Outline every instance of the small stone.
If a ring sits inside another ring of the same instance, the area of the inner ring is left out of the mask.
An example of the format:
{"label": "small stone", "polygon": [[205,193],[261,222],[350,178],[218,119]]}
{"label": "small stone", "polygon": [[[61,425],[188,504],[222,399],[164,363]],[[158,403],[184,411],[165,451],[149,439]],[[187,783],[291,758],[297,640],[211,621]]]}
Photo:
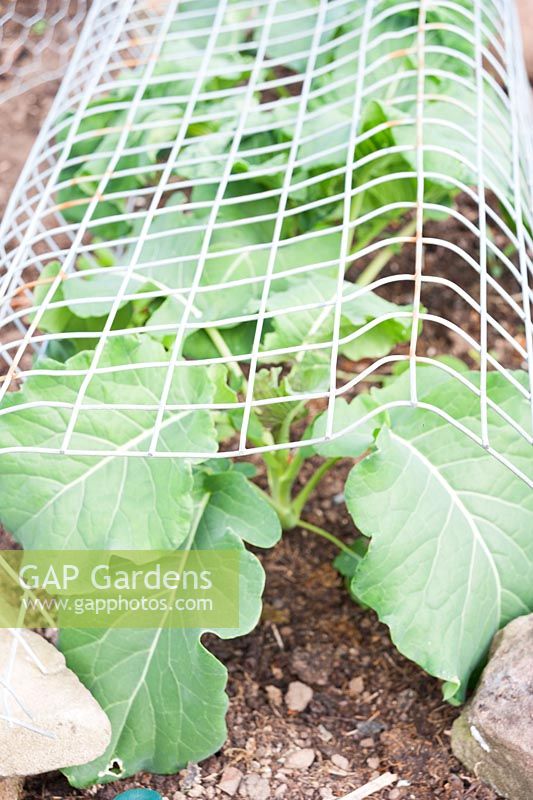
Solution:
{"label": "small stone", "polygon": [[395,788],[390,791],[388,795],[388,800],[399,800],[400,797],[401,799],[401,792],[399,789]]}
{"label": "small stone", "polygon": [[235,767],[231,766],[227,766],[223,771],[221,778],[218,784],[218,788],[223,792],[231,797],[235,795],[243,778],[243,775],[241,771]]}
{"label": "small stone", "polygon": [[270,797],[270,785],[267,779],[254,773],[251,773],[244,778],[243,787],[246,792],[246,796],[252,800],[268,800]]}
{"label": "small stone", "polygon": [[340,754],[333,754],[331,757],[331,761],[334,765],[340,769],[347,771],[349,770],[350,766],[349,760]]}
{"label": "small stone", "polygon": [[323,788],[319,789],[319,795],[321,799],[322,800],[335,800],[335,796],[330,788]]}
{"label": "small stone", "polygon": [[280,689],[273,685],[266,685],[265,689],[269,702],[274,706],[278,707],[282,705],[283,699],[282,693]]}
{"label": "small stone", "polygon": [[373,770],[377,770],[379,767],[380,763],[380,759],[376,757],[369,757],[366,762],[369,768]]}
{"label": "small stone", "polygon": [[315,759],[315,751],[311,748],[303,748],[292,751],[286,758],[284,764],[285,767],[293,769],[307,769],[311,766]]}
{"label": "small stone", "polygon": [[292,669],[298,677],[305,683],[315,684],[321,686],[328,685],[332,668],[332,661],[330,655],[326,650],[318,652],[315,647],[312,651],[301,648],[297,648],[294,652],[291,662]]}
{"label": "small stone", "polygon": [[318,734],[321,740],[325,742],[330,742],[333,738],[333,734],[323,725],[319,723],[318,730]]}
{"label": "small stone", "polygon": [[351,679],[348,687],[348,691],[351,696],[356,696],[362,694],[364,690],[364,680],[360,675]]}
{"label": "small stone", "polygon": [[186,796],[180,791],[176,791],[172,796],[172,800],[187,800]]}
{"label": "small stone", "polygon": [[188,797],[191,798],[202,798],[205,796],[205,792],[203,787],[199,785],[194,785],[188,792]]}
{"label": "small stone", "polygon": [[533,673],[533,613],[515,619],[494,637],[488,662],[475,693],[453,725],[451,741],[454,754],[478,777],[491,785],[497,793],[513,800],[530,800],[533,794],[533,693],[531,689],[531,677]]}
{"label": "small stone", "polygon": [[274,793],[274,797],[277,798],[283,798],[287,792],[288,790],[288,785],[286,784],[280,784],[276,789]]}
{"label": "small stone", "polygon": [[180,785],[182,789],[186,791],[188,790],[201,781],[201,769],[196,763],[189,763],[186,768],[179,773],[181,780]]}
{"label": "small stone", "polygon": [[373,748],[375,745],[374,739],[370,737],[361,740],[360,744],[362,748]]}
{"label": "small stone", "polygon": [[289,684],[288,690],[285,696],[285,701],[289,710],[295,712],[301,712],[305,710],[309,704],[313,696],[313,691],[310,687],[303,683],[296,681]]}
{"label": "small stone", "polygon": [[385,728],[384,723],[378,719],[371,719],[358,722],[356,726],[358,733],[363,737],[368,737],[373,736],[382,732]]}

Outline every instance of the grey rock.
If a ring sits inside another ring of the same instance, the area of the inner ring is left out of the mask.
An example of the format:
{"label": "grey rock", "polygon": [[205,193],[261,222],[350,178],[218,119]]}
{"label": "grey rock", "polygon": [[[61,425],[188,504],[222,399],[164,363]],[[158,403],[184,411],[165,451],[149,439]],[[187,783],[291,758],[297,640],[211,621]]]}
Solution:
{"label": "grey rock", "polygon": [[383,731],[386,727],[384,723],[378,719],[370,720],[364,720],[357,723],[356,727],[359,734],[363,737],[367,737],[376,735]]}
{"label": "grey rock", "polygon": [[452,748],[455,755],[478,777],[490,784],[497,792],[510,800],[530,800],[533,796],[533,614],[515,619],[494,637],[489,661],[483,673],[477,690],[452,727]]}
{"label": "grey rock", "polygon": [[[0,720],[0,777],[26,776],[87,763],[103,754],[110,743],[111,728],[108,718],[96,701],[71,670],[66,667],[64,656],[52,645],[36,634],[23,630],[22,635],[27,650],[20,643],[17,647],[15,664],[10,682],[12,715],[28,724],[28,728],[18,724],[11,726],[4,720]],[[4,676],[12,650],[13,637],[8,630],[0,630],[0,674]]]}

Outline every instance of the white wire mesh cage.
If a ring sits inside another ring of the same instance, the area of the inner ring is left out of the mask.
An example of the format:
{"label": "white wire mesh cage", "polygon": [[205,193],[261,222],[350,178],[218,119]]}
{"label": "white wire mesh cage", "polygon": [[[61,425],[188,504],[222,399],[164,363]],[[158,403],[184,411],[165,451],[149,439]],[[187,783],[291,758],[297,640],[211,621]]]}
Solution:
{"label": "white wire mesh cage", "polygon": [[[0,415],[31,414],[44,407],[58,411],[54,424],[39,441],[6,443],[2,451],[165,457],[224,457],[307,444],[340,436],[391,407],[414,406],[438,413],[531,483],[529,466],[513,456],[512,438],[532,444],[531,385],[533,374],[531,313],[532,155],[530,92],[525,73],[514,6],[505,0],[301,0],[288,4],[273,0],[155,2],[95,0],[49,117],[12,197],[0,231],[5,263],[1,280],[0,353],[5,364]],[[201,435],[186,449],[174,447],[172,429],[184,415],[206,411],[238,415],[240,434],[214,453],[203,448]],[[402,388],[350,425],[343,423],[340,404],[374,380],[406,368]],[[454,417],[453,393],[447,404],[420,390],[421,375],[429,364],[472,395],[472,410],[467,423]],[[236,391],[203,392],[201,374],[223,368],[246,376]],[[268,443],[254,438],[254,419],[276,414],[281,407],[293,422]],[[126,414],[132,422],[130,436],[118,442],[96,433]],[[494,375],[522,400],[520,418],[499,402]],[[306,437],[298,420],[305,405],[308,415],[327,409],[326,425]],[[510,447],[491,437],[491,419],[512,434]],[[60,399],[55,392],[59,373],[65,389]],[[464,372],[457,356],[477,371]],[[9,391],[26,385],[24,395]]]}
{"label": "white wire mesh cage", "polygon": [[61,77],[64,73],[66,63],[76,41],[79,29],[85,18],[88,7],[88,0],[7,0],[0,4],[0,104],[5,102],[38,85]]}

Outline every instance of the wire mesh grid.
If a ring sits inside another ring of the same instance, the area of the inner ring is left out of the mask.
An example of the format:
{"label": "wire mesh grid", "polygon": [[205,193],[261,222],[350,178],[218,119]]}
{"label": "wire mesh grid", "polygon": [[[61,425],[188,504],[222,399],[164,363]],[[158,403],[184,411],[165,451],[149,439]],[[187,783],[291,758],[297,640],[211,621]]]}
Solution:
{"label": "wire mesh grid", "polygon": [[64,74],[65,65],[77,39],[77,33],[86,16],[89,0],[8,0],[0,4],[0,104],[5,102],[34,87],[43,83],[60,78]]}
{"label": "wire mesh grid", "polygon": [[[82,456],[224,457],[304,445],[342,435],[391,407],[412,406],[437,412],[531,484],[525,466],[491,439],[489,420],[497,419],[519,440],[533,443],[531,288],[532,174],[531,106],[514,6],[501,0],[302,0],[288,5],[275,0],[155,2],[95,0],[49,117],[12,197],[0,231],[5,272],[1,279],[0,354],[5,362],[0,415],[22,414],[40,407],[58,411],[54,430],[28,445],[6,442],[2,452],[66,453]],[[177,450],[169,433],[183,416],[205,411],[238,414],[240,434],[214,454],[195,442]],[[406,367],[403,395],[381,403],[348,427],[336,418],[341,398],[350,398],[371,381]],[[420,396],[419,375],[427,364],[450,376],[475,399],[470,421],[459,421],[450,408]],[[254,419],[291,408],[296,421],[304,403],[309,411],[328,410],[320,436],[301,437],[301,425],[289,425],[275,441],[258,443],[253,434]],[[201,375],[222,367],[246,377],[235,394],[201,392]],[[525,413],[517,420],[490,389],[496,372],[521,399]],[[128,415],[137,431],[121,442],[97,432]],[[457,350],[477,366],[476,376],[446,357]],[[66,388],[60,399],[53,393],[59,371]],[[23,399],[13,402],[11,390],[27,384]]]}

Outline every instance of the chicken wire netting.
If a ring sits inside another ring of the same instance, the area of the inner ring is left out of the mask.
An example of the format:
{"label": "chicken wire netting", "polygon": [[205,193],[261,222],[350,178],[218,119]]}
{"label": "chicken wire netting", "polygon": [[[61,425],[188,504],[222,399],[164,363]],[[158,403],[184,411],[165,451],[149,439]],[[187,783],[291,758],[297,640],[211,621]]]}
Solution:
{"label": "chicken wire netting", "polygon": [[[33,415],[38,408],[57,411],[52,428],[44,425],[38,441],[3,441],[3,452],[65,453],[82,456],[224,457],[289,447],[342,436],[392,407],[418,407],[441,415],[531,484],[530,470],[512,443],[532,441],[531,399],[532,361],[531,296],[532,167],[531,106],[514,6],[502,0],[296,0],[290,4],[272,0],[94,1],[57,96],[9,204],[0,231],[4,269],[0,285],[1,415]],[[202,448],[202,437],[176,449],[171,432],[181,418],[206,410],[238,417],[239,432],[215,454]],[[342,403],[373,383],[404,371],[404,381],[357,421],[345,422]],[[471,413],[458,419],[452,393],[445,402],[420,387],[428,365],[456,381],[458,395],[471,394]],[[254,438],[254,421],[280,413],[292,420],[270,443]],[[219,381],[221,372],[245,374],[244,384],[233,392],[226,384],[209,396],[198,387],[205,369]],[[327,410],[324,427],[303,435],[301,416]],[[134,421],[131,435],[116,441],[108,432],[125,416]],[[501,402],[501,382],[521,400],[519,417]],[[54,388],[59,380],[66,388],[59,398]]]}
{"label": "chicken wire netting", "polygon": [[51,80],[57,79],[63,75],[66,63],[74,47],[79,29],[84,21],[90,0],[4,0],[0,5],[0,105],[34,87]]}

